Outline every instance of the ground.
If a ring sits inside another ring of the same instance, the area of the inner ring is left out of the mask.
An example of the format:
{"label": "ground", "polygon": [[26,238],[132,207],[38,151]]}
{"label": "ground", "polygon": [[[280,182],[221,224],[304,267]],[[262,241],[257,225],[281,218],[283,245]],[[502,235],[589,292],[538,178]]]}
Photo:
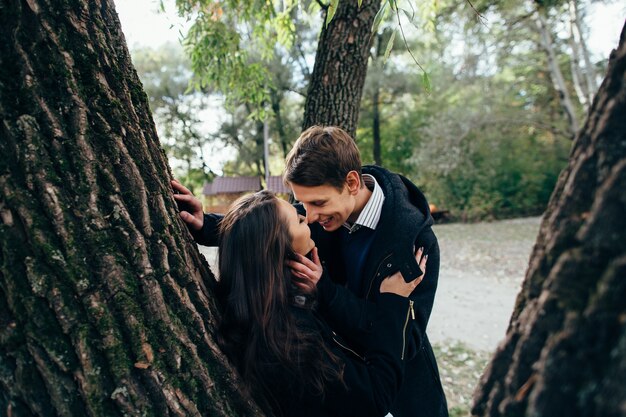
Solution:
{"label": "ground", "polygon": [[440,243],[441,261],[439,284],[434,306],[427,332],[434,347],[447,399],[451,417],[469,416],[472,394],[483,371],[494,350],[505,335],[514,304],[527,268],[530,254],[539,230],[540,218],[534,217],[485,223],[436,225],[434,229]]}
{"label": "ground", "polygon": [[[505,335],[512,309],[526,271],[531,250],[539,230],[540,218],[534,217],[485,223],[436,225],[434,229],[440,243],[441,261],[438,291],[427,331],[434,348],[448,402],[451,417],[468,416],[473,391],[492,353]],[[217,257],[215,249],[200,248],[215,271]]]}
{"label": "ground", "polygon": [[519,291],[528,263],[531,250],[539,230],[540,218],[534,217],[485,223],[436,225],[434,229],[440,244],[441,260],[439,284],[434,307],[427,331],[432,343],[441,343],[449,340],[460,341],[474,349],[493,351],[504,336],[513,307],[516,295]]}

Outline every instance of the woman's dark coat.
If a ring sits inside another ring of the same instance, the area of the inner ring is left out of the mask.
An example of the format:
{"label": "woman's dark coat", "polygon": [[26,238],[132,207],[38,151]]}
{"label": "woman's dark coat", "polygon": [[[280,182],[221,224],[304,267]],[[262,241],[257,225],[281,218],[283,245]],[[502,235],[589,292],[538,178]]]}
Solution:
{"label": "woman's dark coat", "polygon": [[381,307],[373,321],[366,349],[362,354],[357,354],[311,310],[296,307],[292,308],[300,326],[320,332],[330,350],[339,360],[339,367],[343,376],[343,381],[335,380],[326,383],[324,395],[315,394],[311,387],[303,386],[300,381],[292,377],[289,369],[284,369],[269,358],[268,365],[264,370],[264,379],[270,387],[272,394],[267,400],[277,417],[384,417],[388,412],[395,399],[403,379],[404,365],[401,352],[406,328],[406,319],[409,313],[409,299],[393,294],[383,294],[379,300]]}

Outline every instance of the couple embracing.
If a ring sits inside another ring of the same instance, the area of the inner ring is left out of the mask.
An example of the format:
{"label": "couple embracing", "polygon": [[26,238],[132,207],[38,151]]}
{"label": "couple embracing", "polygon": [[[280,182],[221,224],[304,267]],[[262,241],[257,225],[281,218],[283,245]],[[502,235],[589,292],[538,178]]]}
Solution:
{"label": "couple embracing", "polygon": [[217,297],[223,314],[219,328],[219,344],[238,370],[250,393],[267,414],[278,416],[347,416],[440,417],[449,415],[432,347],[425,332],[433,304],[439,272],[439,248],[431,226],[433,222],[425,196],[408,179],[377,166],[361,166],[360,154],[353,139],[341,128],[313,126],[302,133],[287,158],[284,179],[298,203],[293,206],[265,191],[241,197],[231,207],[225,216],[203,213],[201,203],[180,183],[172,181],[183,219],[199,244],[219,247],[219,280]]}

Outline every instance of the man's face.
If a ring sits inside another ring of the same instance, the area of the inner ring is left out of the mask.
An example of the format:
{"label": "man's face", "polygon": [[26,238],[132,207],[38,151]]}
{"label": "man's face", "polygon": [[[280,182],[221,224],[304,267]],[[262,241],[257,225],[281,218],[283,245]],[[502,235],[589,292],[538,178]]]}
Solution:
{"label": "man's face", "polygon": [[306,219],[308,223],[318,222],[328,232],[336,230],[342,226],[355,210],[356,200],[354,193],[350,192],[349,188],[346,184],[341,191],[331,185],[309,186],[302,186],[292,183],[290,183],[295,199],[301,202],[306,210]]}

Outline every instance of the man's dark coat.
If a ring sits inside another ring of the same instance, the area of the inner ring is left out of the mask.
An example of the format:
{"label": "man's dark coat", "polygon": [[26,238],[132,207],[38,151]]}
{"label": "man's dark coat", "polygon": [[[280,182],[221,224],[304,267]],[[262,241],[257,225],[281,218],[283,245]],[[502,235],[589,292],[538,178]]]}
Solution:
{"label": "man's dark coat", "polygon": [[[426,199],[419,189],[407,179],[378,166],[365,166],[362,173],[372,175],[383,190],[385,198],[380,219],[363,268],[363,281],[360,293],[356,294],[361,300],[337,297],[329,300],[326,284],[319,285],[320,312],[333,328],[351,343],[356,350],[362,350],[360,340],[367,340],[366,336],[380,291],[380,284],[385,277],[399,270],[406,276],[418,276],[420,272],[413,253],[421,246],[427,256],[426,275],[410,297],[413,302],[415,317],[408,320],[411,330],[406,341],[405,353],[407,358],[404,380],[391,412],[394,417],[433,417],[448,416],[446,401],[432,348],[426,334],[426,329],[432,308],[438,281],[440,257],[437,240],[431,228],[433,221]],[[333,281],[341,285],[345,284],[345,272],[344,261],[341,256],[341,231],[327,232],[316,222],[310,225],[313,239],[319,251],[319,256]],[[355,317],[359,317],[358,322],[353,321]],[[302,206],[297,209],[302,213]]]}

